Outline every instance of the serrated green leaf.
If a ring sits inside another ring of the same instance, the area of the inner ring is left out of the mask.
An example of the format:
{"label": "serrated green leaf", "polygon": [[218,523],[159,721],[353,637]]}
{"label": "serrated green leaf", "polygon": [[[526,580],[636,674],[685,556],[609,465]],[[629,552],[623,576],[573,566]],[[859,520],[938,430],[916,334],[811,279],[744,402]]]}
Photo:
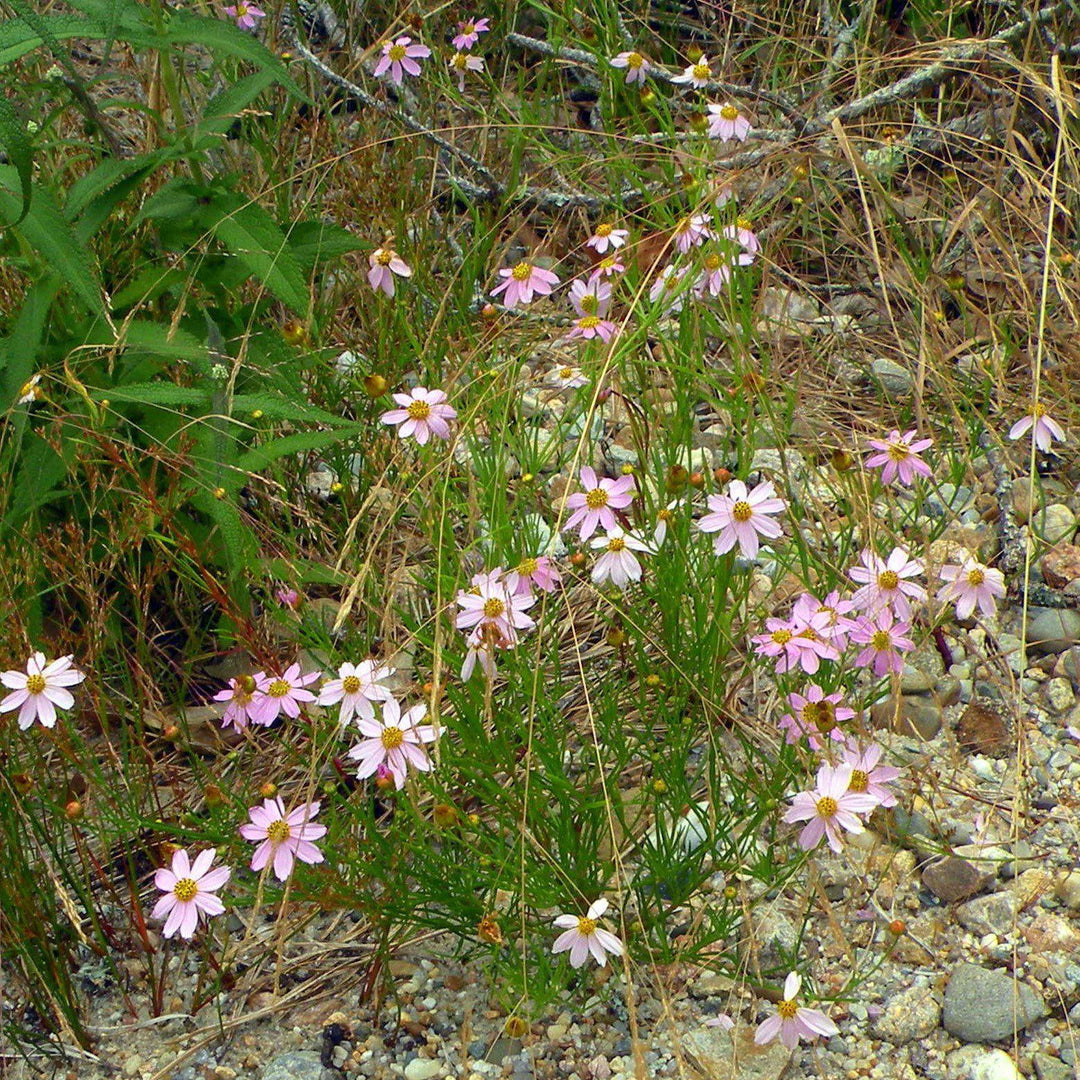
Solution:
{"label": "serrated green leaf", "polygon": [[266,392],[235,395],[232,404],[233,415],[247,415],[259,409],[267,419],[322,424],[339,428],[360,426],[355,422],[299,400],[288,400]]}
{"label": "serrated green leaf", "polygon": [[193,216],[200,207],[200,198],[206,194],[206,190],[190,181],[182,178],[175,178],[165,184],[146,201],[132,224],[137,225],[145,220],[173,220]]}
{"label": "serrated green leaf", "polygon": [[370,245],[341,226],[335,224],[313,221],[297,222],[289,231],[288,238],[290,249],[297,260],[305,269],[311,270],[317,263],[365,248]]}
{"label": "serrated green leaf", "polygon": [[211,132],[224,133],[231,127],[235,119],[260,95],[277,81],[275,72],[264,69],[240,79],[212,98],[206,105],[198,126],[199,132]]}
{"label": "serrated green leaf", "polygon": [[106,158],[88,173],[81,177],[68,189],[64,209],[66,218],[73,221],[88,208],[93,201],[121,181],[135,174],[144,174],[147,170],[157,167],[168,155],[167,151],[159,150],[129,158]]}
{"label": "serrated green leaf", "polygon": [[107,399],[114,403],[125,402],[158,406],[180,407],[187,406],[201,406],[205,408],[210,403],[210,391],[192,387],[178,386],[170,382],[136,384],[93,391],[91,395],[94,400]]}
{"label": "serrated green leaf", "polygon": [[16,319],[10,334],[0,342],[0,372],[4,373],[5,397],[7,401],[2,404],[5,410],[20,394],[21,389],[34,372],[50,308],[60,287],[59,278],[52,276],[30,288]]}
{"label": "serrated green leaf", "polygon": [[32,151],[24,122],[5,96],[0,93],[0,142],[7,154],[8,160],[15,168],[20,182],[22,203],[18,218],[10,224],[18,225],[26,216],[30,209],[32,194]]}
{"label": "serrated green leaf", "polygon": [[[121,345],[124,350],[135,350],[166,358],[183,360],[191,362],[205,362],[208,358],[208,350],[205,342],[181,328],[171,328],[168,324],[144,320],[133,320],[125,325]],[[111,347],[116,343],[110,330],[98,324],[84,344]],[[204,399],[208,399],[208,393],[195,388]],[[110,390],[106,396],[116,397]]]}
{"label": "serrated green leaf", "polygon": [[19,473],[14,484],[11,502],[5,507],[0,527],[0,535],[16,528],[36,510],[50,499],[67,472],[67,465],[46,440],[35,434],[31,434],[26,442],[21,459]]}
{"label": "serrated green leaf", "polygon": [[237,463],[238,468],[248,473],[257,473],[271,462],[284,457],[307,453],[313,450],[318,450],[338,444],[354,436],[356,432],[340,429],[332,431],[320,431],[300,432],[270,440],[242,454]]}

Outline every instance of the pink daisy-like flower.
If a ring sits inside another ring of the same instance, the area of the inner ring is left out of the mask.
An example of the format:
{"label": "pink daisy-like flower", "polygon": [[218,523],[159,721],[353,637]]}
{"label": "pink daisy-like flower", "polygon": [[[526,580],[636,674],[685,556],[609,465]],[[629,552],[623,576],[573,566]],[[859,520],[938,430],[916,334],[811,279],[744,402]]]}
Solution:
{"label": "pink daisy-like flower", "polygon": [[685,303],[685,292],[681,290],[688,268],[677,268],[669,263],[654,280],[650,288],[649,296],[652,303],[663,303],[665,316],[681,312]]}
{"label": "pink daisy-like flower", "polygon": [[839,1029],[822,1011],[800,1006],[796,999],[801,987],[801,977],[793,971],[785,980],[783,998],[776,1007],[777,1011],[760,1024],[756,1030],[754,1040],[757,1045],[770,1044],[779,1034],[782,1044],[790,1050],[795,1050],[801,1038],[814,1042],[819,1036],[830,1037],[838,1034]]}
{"label": "pink daisy-like flower", "polygon": [[593,277],[587,282],[577,279],[572,282],[569,291],[569,298],[574,309],[579,316],[595,315],[600,316],[605,316],[609,306],[613,290],[610,284],[597,277]]}
{"label": "pink daisy-like flower", "polygon": [[775,658],[776,662],[775,666],[778,673],[782,673],[801,664],[804,643],[796,636],[799,626],[783,619],[771,617],[766,619],[766,632],[750,637],[756,652],[760,655]]}
{"label": "pink daisy-like flower", "polygon": [[784,512],[787,502],[776,497],[773,484],[767,481],[759,483],[751,492],[741,480],[731,480],[726,494],[711,496],[706,500],[710,511],[697,522],[700,531],[718,534],[714,541],[714,552],[719,555],[731,550],[737,542],[742,554],[748,558],[755,558],[759,549],[759,537],[774,539],[782,535],[781,525],[768,515]]}
{"label": "pink daisy-like flower", "polygon": [[1011,427],[1008,434],[1010,439],[1017,440],[1034,428],[1034,441],[1039,450],[1046,454],[1050,451],[1052,440],[1065,441],[1067,437],[1065,431],[1058,422],[1047,414],[1043,405],[1039,403],[1034,406],[1032,412],[1022,418]]}
{"label": "pink daisy-like flower", "polygon": [[799,663],[805,673],[813,675],[817,672],[822,660],[837,661],[840,655],[839,650],[819,629],[827,621],[825,616],[818,614],[805,623],[793,623],[796,645],[800,650]]}
{"label": "pink daisy-like flower", "polygon": [[470,71],[479,72],[484,70],[484,58],[458,51],[447,61],[451,71],[457,75],[458,79],[459,91],[464,93],[466,73]]}
{"label": "pink daisy-like flower", "polygon": [[649,60],[639,52],[633,51],[624,51],[611,58],[609,62],[613,68],[626,70],[625,84],[628,85],[637,82],[643,85],[647,74],[652,66]]}
{"label": "pink daisy-like flower", "polygon": [[623,246],[626,242],[630,232],[625,229],[619,229],[608,223],[601,223],[596,228],[594,233],[586,242],[586,246],[592,248],[599,254],[603,255],[610,248],[614,250]]}
{"label": "pink daisy-like flower", "polygon": [[239,826],[240,835],[246,840],[260,843],[253,855],[250,866],[253,871],[260,871],[272,860],[273,871],[279,881],[285,881],[291,873],[296,859],[308,864],[317,864],[325,858],[313,842],[323,837],[327,830],[325,826],[311,823],[319,810],[319,801],[304,803],[287,813],[281,798],[267,798],[263,804],[249,809],[250,824]]}
{"label": "pink daisy-like flower", "polygon": [[412,43],[411,37],[402,36],[393,41],[384,41],[382,55],[377,62],[374,69],[374,76],[379,77],[386,75],[394,85],[401,86],[404,72],[412,76],[419,76],[421,72],[420,66],[417,61],[431,56],[431,51],[427,46]]}
{"label": "pink daisy-like flower", "polygon": [[865,616],[859,618],[857,628],[850,634],[852,642],[866,646],[855,659],[856,667],[872,666],[874,673],[880,677],[891,671],[900,674],[903,669],[903,654],[914,649],[914,643],[906,636],[910,630],[910,624],[906,622],[896,622],[892,612],[884,607],[873,619]]}
{"label": "pink daisy-like flower", "polygon": [[710,252],[703,261],[703,270],[694,287],[695,295],[702,299],[706,293],[714,297],[719,296],[731,279],[731,264],[715,252]]}
{"label": "pink daisy-like flower", "polygon": [[426,715],[426,707],[422,704],[414,706],[402,714],[399,703],[392,697],[382,702],[382,719],[358,719],[358,726],[366,738],[348,751],[348,756],[360,763],[356,777],[363,779],[376,773],[381,765],[386,765],[399,791],[404,785],[409,764],[419,771],[431,771],[433,765],[423,745],[435,741],[436,734],[433,726],[419,724]]}
{"label": "pink daisy-like flower", "polygon": [[667,506],[657,511],[656,520],[653,537],[654,544],[658,547],[664,543],[668,530],[675,518],[675,512],[680,506],[680,499],[674,499],[667,504]]}
{"label": "pink daisy-like flower", "polygon": [[970,618],[977,604],[984,616],[992,616],[996,609],[996,599],[1006,595],[1003,572],[986,566],[969,557],[962,565],[948,565],[941,567],[939,578],[946,583],[938,592],[936,598],[940,601],[950,602],[955,601],[957,618],[962,619]]}
{"label": "pink daisy-like flower", "polygon": [[248,711],[252,721],[265,726],[272,724],[282,712],[291,719],[299,716],[301,704],[316,701],[316,695],[305,688],[322,677],[318,671],[303,675],[299,663],[294,663],[280,676],[263,675],[257,682],[259,695]]}
{"label": "pink daisy-like flower", "polygon": [[567,914],[559,915],[554,921],[554,926],[565,931],[553,944],[552,953],[557,954],[569,951],[571,967],[576,968],[581,967],[590,954],[601,967],[607,964],[607,955],[622,956],[623,944],[617,936],[600,926],[598,922],[607,910],[609,905],[606,899],[601,898],[591,903],[584,917]]}
{"label": "pink daisy-like flower", "polygon": [[480,34],[488,32],[490,28],[489,18],[482,18],[477,20],[470,20],[462,21],[457,24],[457,32],[451,40],[454,48],[460,52],[466,52],[474,47],[478,43]]}
{"label": "pink daisy-like flower", "polygon": [[609,581],[621,590],[625,589],[630,582],[640,580],[642,572],[641,565],[633,551],[646,552],[650,550],[647,544],[635,535],[616,526],[607,530],[607,536],[592,538],[591,545],[594,549],[603,550],[603,554],[597,559],[591,574],[592,581],[599,586]]}
{"label": "pink daisy-like flower", "polygon": [[462,610],[457,613],[455,624],[458,629],[470,629],[480,624],[494,624],[498,631],[498,636],[511,642],[516,642],[518,630],[530,628],[535,625],[534,620],[525,612],[535,603],[536,598],[531,592],[521,593],[512,591],[507,578],[503,576],[501,568],[497,568],[489,573],[474,577],[472,589],[459,591],[455,601]]}
{"label": "pink daisy-like flower", "polygon": [[235,20],[238,27],[243,30],[251,30],[256,28],[258,21],[266,16],[266,12],[253,4],[241,1],[233,5],[224,7],[224,13],[229,17]]}
{"label": "pink daisy-like flower", "polygon": [[406,278],[412,276],[412,270],[393,249],[380,247],[369,255],[369,269],[367,276],[371,287],[377,292],[381,290],[387,296],[392,298],[395,294],[394,274]]}
{"label": "pink daisy-like flower", "polygon": [[852,567],[849,571],[849,578],[863,586],[854,593],[853,599],[858,608],[870,616],[885,608],[891,608],[900,619],[911,619],[911,607],[908,598],[917,602],[925,602],[927,598],[926,590],[909,579],[922,573],[924,568],[919,560],[911,559],[904,549],[896,546],[885,561],[870,548],[865,548],[860,555],[862,565]]}
{"label": "pink daisy-like flower", "polygon": [[752,263],[760,252],[761,245],[749,219],[740,216],[735,223],[725,226],[722,233],[725,239],[738,243],[741,249],[735,258],[735,262],[741,266],[746,266]]}
{"label": "pink daisy-like flower", "polygon": [[911,429],[902,436],[898,430],[892,430],[885,440],[870,440],[871,447],[877,451],[864,462],[867,468],[883,467],[881,477],[882,483],[889,485],[898,479],[903,486],[911,486],[916,476],[933,477],[932,469],[919,455],[933,444],[932,438],[916,439],[917,429]]}
{"label": "pink daisy-like flower", "polygon": [[792,613],[793,621],[797,623],[813,624],[814,628],[821,636],[838,650],[842,651],[846,648],[848,635],[856,627],[856,620],[847,617],[849,613],[856,610],[856,605],[853,600],[842,599],[838,591],[833,589],[823,601],[808,593],[802,594],[795,602]]}
{"label": "pink daisy-like flower", "polygon": [[850,764],[835,766],[821,765],[817,775],[815,789],[796,794],[789,809],[784,814],[783,821],[788,824],[808,822],[799,834],[799,845],[805,850],[812,850],[825,837],[829,846],[835,853],[842,850],[843,831],[857,834],[864,831],[862,822],[857,815],[871,812],[878,804],[878,800],[869,794],[850,791],[850,783],[853,770]]}
{"label": "pink daisy-like flower", "polygon": [[394,669],[369,659],[356,664],[346,662],[340,666],[337,678],[324,684],[319,693],[318,704],[325,707],[340,703],[339,722],[344,727],[355,717],[374,718],[373,701],[387,700],[393,694],[380,682],[393,675]]}
{"label": "pink daisy-like flower", "polygon": [[612,321],[596,315],[585,315],[575,320],[572,328],[565,337],[567,341],[579,338],[586,340],[598,339],[608,344],[618,333],[619,327]]}
{"label": "pink daisy-like flower", "polygon": [[34,652],[28,659],[25,672],[11,670],[0,673],[0,682],[11,691],[0,702],[0,714],[18,710],[17,722],[20,730],[27,730],[37,718],[45,728],[54,728],[57,717],[56,708],[69,709],[74,703],[74,697],[67,688],[83,681],[86,675],[73,666],[73,656],[67,655],[49,662],[42,652]]}
{"label": "pink daisy-like flower", "polygon": [[816,752],[821,749],[823,737],[843,743],[845,735],[838,725],[855,717],[855,710],[842,704],[842,695],[839,691],[826,695],[822,687],[811,683],[806,689],[805,694],[791,693],[788,698],[792,712],[784,715],[778,723],[779,728],[786,731],[785,742],[790,745],[797,743],[800,738],[805,737],[810,748]]}
{"label": "pink daisy-like flower", "polygon": [[897,805],[897,798],[891,789],[887,786],[901,775],[899,768],[878,764],[884,752],[880,745],[873,743],[861,750],[855,742],[850,741],[844,751],[844,763],[852,768],[849,791],[859,794],[866,794],[874,798],[880,806],[887,808]]}
{"label": "pink daisy-like flower", "polygon": [[295,588],[280,588],[275,593],[275,597],[281,605],[297,612],[303,604],[303,597]]}
{"label": "pink daisy-like flower", "polygon": [[596,471],[588,466],[581,468],[580,481],[584,491],[569,496],[565,505],[573,512],[563,525],[563,531],[580,526],[580,539],[584,541],[589,539],[599,526],[609,533],[619,525],[614,511],[626,509],[632,503],[636,479],[631,475],[625,475],[613,480],[609,478],[598,479]]}
{"label": "pink daisy-like flower", "polygon": [[672,78],[672,83],[677,84],[689,85],[694,88],[701,88],[708,85],[711,77],[710,61],[707,55],[702,55],[696,62],[692,63],[685,68],[683,74]]}
{"label": "pink daisy-like flower", "polygon": [[507,307],[512,308],[518,304],[527,305],[532,302],[534,295],[539,296],[549,295],[560,280],[553,272],[522,260],[513,267],[500,269],[498,273],[504,280],[493,289],[491,295],[496,296],[505,291],[504,303]]}
{"label": "pink daisy-like flower", "polygon": [[526,557],[512,570],[507,573],[506,578],[507,587],[512,594],[532,594],[533,588],[550,593],[556,591],[561,582],[561,576],[550,556]]}
{"label": "pink daisy-like flower", "polygon": [[554,386],[560,389],[574,389],[587,385],[589,381],[580,368],[569,365],[555,365],[545,374],[544,381],[546,385]]}
{"label": "pink daisy-like flower", "polygon": [[745,141],[751,129],[750,122],[733,103],[728,102],[723,105],[708,104],[709,117],[708,137],[725,141],[730,140]]}
{"label": "pink daisy-like flower", "polygon": [[238,731],[248,726],[249,722],[258,722],[255,717],[256,707],[262,696],[258,689],[260,681],[266,678],[265,672],[260,671],[254,675],[242,675],[228,680],[228,688],[214,695],[213,700],[217,702],[229,702],[222,716],[222,728],[232,727]]}
{"label": "pink daisy-like flower", "polygon": [[673,235],[674,245],[679,253],[684,254],[692,247],[701,246],[707,239],[715,239],[715,234],[711,228],[711,215],[702,212],[689,215],[682,218],[677,224]]}
{"label": "pink daisy-like flower", "polygon": [[450,438],[449,422],[457,418],[456,409],[446,404],[447,396],[443,390],[429,390],[419,385],[408,394],[394,393],[393,400],[402,407],[382,413],[381,422],[386,425],[399,425],[398,434],[401,438],[414,437],[419,445],[424,445],[433,437],[445,440]]}
{"label": "pink daisy-like flower", "polygon": [[618,254],[614,253],[606,256],[596,263],[589,275],[589,285],[599,279],[614,276],[625,272],[626,266],[621,262]]}
{"label": "pink daisy-like flower", "polygon": [[189,939],[194,935],[201,917],[208,918],[225,912],[224,904],[214,893],[225,885],[231,874],[230,868],[223,866],[211,869],[217,849],[208,849],[201,852],[192,864],[185,849],[178,849],[173,855],[170,868],[160,868],[155,871],[154,886],[166,894],[159,898],[152,911],[152,918],[166,920],[162,933],[167,938],[173,937],[178,931],[183,938]]}

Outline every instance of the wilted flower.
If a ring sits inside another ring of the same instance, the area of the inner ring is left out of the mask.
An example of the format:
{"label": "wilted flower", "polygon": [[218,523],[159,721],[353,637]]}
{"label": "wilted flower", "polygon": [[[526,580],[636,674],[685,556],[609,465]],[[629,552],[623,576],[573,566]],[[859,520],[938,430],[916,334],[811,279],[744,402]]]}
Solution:
{"label": "wilted flower", "polygon": [[304,803],[287,813],[280,798],[267,798],[263,804],[249,809],[250,824],[242,825],[239,829],[241,836],[248,841],[261,842],[253,855],[250,866],[253,871],[260,871],[272,860],[273,870],[279,881],[285,881],[291,873],[296,859],[308,864],[323,862],[323,856],[313,842],[323,837],[327,831],[325,826],[311,823],[319,810],[319,801]]}
{"label": "wilted flower", "polygon": [[759,548],[759,535],[767,539],[774,539],[782,535],[780,524],[768,516],[783,512],[786,506],[785,501],[776,497],[772,482],[760,482],[751,492],[740,480],[731,480],[726,494],[710,496],[707,501],[710,512],[698,520],[698,528],[707,533],[718,532],[714,542],[715,554],[724,554],[738,543],[741,553],[748,558],[755,558]]}
{"label": "wilted flower", "polygon": [[705,257],[702,273],[695,285],[695,292],[699,297],[708,292],[711,296],[715,297],[720,295],[724,287],[731,280],[731,268],[729,263],[716,252],[711,252]]}
{"label": "wilted flower", "polygon": [[225,909],[221,899],[213,894],[226,884],[232,871],[226,866],[210,869],[216,854],[216,849],[203,850],[192,864],[185,849],[174,851],[170,868],[160,868],[155,872],[154,885],[165,894],[159,898],[150,916],[155,919],[166,918],[162,933],[167,939],[179,932],[183,938],[190,939],[196,931],[201,916],[208,918],[223,913]]}
{"label": "wilted flower", "polygon": [[756,1031],[754,1040],[757,1045],[764,1045],[772,1041],[779,1035],[783,1045],[792,1051],[803,1037],[810,1042],[821,1036],[830,1037],[838,1034],[838,1027],[820,1010],[799,1006],[796,999],[801,986],[801,977],[793,971],[785,979],[783,999],[777,1006],[777,1011],[760,1024]]}
{"label": "wilted flower", "polygon": [[678,252],[684,254],[692,247],[701,245],[708,239],[714,239],[715,235],[711,228],[711,216],[707,213],[696,213],[683,217],[677,224],[673,236],[674,244]]}
{"label": "wilted flower", "polygon": [[862,822],[857,815],[871,812],[878,804],[878,800],[872,795],[850,791],[850,783],[853,770],[847,763],[835,767],[825,764],[818,771],[815,789],[796,794],[783,817],[785,823],[808,822],[799,834],[799,845],[805,850],[810,850],[818,845],[823,837],[827,839],[828,846],[835,852],[841,851],[843,831],[857,834],[865,831]]}
{"label": "wilted flower", "polygon": [[361,733],[367,737],[348,751],[348,757],[360,762],[357,777],[363,779],[376,773],[381,765],[386,765],[399,791],[404,785],[409,764],[419,771],[430,771],[433,766],[422,745],[435,741],[436,733],[432,726],[418,723],[426,716],[426,706],[419,704],[402,714],[399,703],[392,697],[382,702],[382,720],[361,718],[358,723]]}
{"label": "wilted flower", "polygon": [[36,400],[43,393],[37,388],[42,378],[42,374],[38,373],[30,378],[21,388],[17,404],[27,404]]}
{"label": "wilted flower", "polygon": [[892,430],[886,440],[870,440],[871,447],[878,451],[866,460],[866,468],[883,467],[881,479],[884,484],[890,484],[897,479],[905,486],[910,486],[917,475],[932,477],[932,469],[919,455],[933,444],[932,438],[916,439],[917,429],[911,429],[902,436],[898,430]]}
{"label": "wilted flower", "polygon": [[648,545],[632,533],[625,532],[619,526],[607,530],[607,535],[603,537],[596,537],[590,542],[593,549],[603,549],[603,553],[597,560],[593,568],[591,577],[595,585],[601,585],[608,580],[620,589],[625,589],[630,582],[640,580],[642,571],[641,566],[633,551],[649,552]]}
{"label": "wilted flower", "polygon": [[599,526],[609,532],[616,528],[618,522],[614,511],[626,509],[632,503],[635,481],[633,475],[625,475],[613,480],[608,478],[599,479],[594,469],[586,465],[581,469],[580,480],[584,491],[570,495],[566,504],[573,512],[561,528],[565,530],[580,526],[580,539],[585,542]]}
{"label": "wilted flower", "polygon": [[376,291],[381,291],[392,298],[395,294],[394,274],[406,278],[412,276],[412,270],[393,249],[380,247],[369,255],[369,270],[367,276],[371,287]]}
{"label": "wilted flower", "polygon": [[937,600],[948,602],[955,601],[957,618],[962,619],[970,618],[977,604],[983,614],[988,617],[993,615],[996,609],[996,599],[1006,595],[1003,573],[999,570],[985,566],[969,556],[962,565],[947,565],[940,568],[939,577],[947,583],[937,593]]}
{"label": "wilted flower", "polygon": [[747,219],[740,216],[735,223],[725,226],[722,233],[726,239],[737,242],[742,250],[735,259],[738,265],[743,266],[750,265],[755,259],[761,248],[760,242],[752,227],[752,223]]}
{"label": "wilted flower", "polygon": [[571,967],[577,968],[583,965],[590,953],[601,967],[607,964],[607,954],[622,956],[623,944],[617,936],[597,924],[609,906],[606,899],[601,898],[591,904],[584,917],[566,914],[558,916],[554,921],[555,926],[566,931],[555,940],[552,950],[553,954],[569,951]]}
{"label": "wilted flower", "polygon": [[74,667],[71,654],[49,662],[42,652],[34,652],[28,659],[25,672],[11,670],[0,673],[0,682],[11,691],[0,702],[0,714],[18,710],[17,722],[20,730],[27,730],[37,718],[45,728],[54,728],[56,721],[56,708],[70,709],[75,699],[67,688],[83,681],[86,675]]}
{"label": "wilted flower", "polygon": [[451,41],[455,49],[461,52],[466,52],[478,43],[479,35],[489,31],[490,27],[488,18],[482,18],[477,20],[460,21],[457,25],[457,32]]}
{"label": "wilted flower", "polygon": [[465,76],[468,71],[480,72],[484,70],[484,58],[458,51],[449,59],[448,65],[458,78],[459,91],[464,93],[465,85]]}
{"label": "wilted flower", "polygon": [[1044,453],[1049,453],[1052,440],[1066,441],[1066,433],[1059,423],[1047,414],[1043,405],[1039,403],[1033,407],[1032,412],[1022,418],[1011,427],[1008,434],[1010,439],[1017,440],[1034,427],[1034,439],[1037,447]]}
{"label": "wilted flower", "polygon": [[402,85],[403,73],[418,77],[421,70],[417,61],[431,56],[431,49],[421,44],[413,44],[411,37],[403,36],[393,41],[383,42],[383,53],[377,62],[373,72],[376,77],[382,77],[388,73],[389,80],[397,86]]}
{"label": "wilted flower", "polygon": [[785,741],[790,745],[805,737],[810,748],[817,752],[821,747],[823,737],[842,742],[846,737],[838,725],[855,717],[855,710],[842,704],[842,695],[839,691],[826,695],[822,687],[814,683],[806,687],[805,694],[791,693],[788,698],[792,712],[783,716],[779,722],[779,727],[787,732]]}
{"label": "wilted flower", "polygon": [[450,438],[449,422],[456,418],[457,412],[446,403],[447,396],[443,390],[428,390],[423,387],[415,387],[410,394],[397,393],[393,395],[394,401],[401,407],[382,414],[381,422],[386,425],[399,425],[398,434],[401,438],[414,437],[420,445],[425,445],[432,436],[445,440]]}
{"label": "wilted flower", "polygon": [[498,273],[504,280],[493,289],[491,295],[496,296],[505,291],[504,301],[507,307],[513,308],[519,303],[526,306],[533,301],[534,294],[538,296],[549,295],[560,280],[553,272],[522,260],[513,267],[500,269]]}
{"label": "wilted flower", "polygon": [[635,51],[624,51],[609,60],[610,66],[620,69],[626,69],[625,85],[637,82],[644,84],[646,76],[652,65],[645,56]]}
{"label": "wilted flower", "polygon": [[722,105],[708,104],[708,110],[710,114],[708,133],[709,137],[715,139],[745,141],[751,129],[750,121],[731,102]]}
{"label": "wilted flower", "polygon": [[222,719],[222,728],[232,726],[238,731],[247,726],[249,722],[258,722],[255,718],[255,708],[259,695],[258,686],[260,681],[266,678],[265,673],[261,671],[253,675],[242,675],[228,680],[228,688],[214,695],[213,701],[229,703],[224,712]]}
{"label": "wilted flower", "polygon": [[661,302],[664,306],[664,314],[668,315],[682,311],[685,301],[685,293],[679,289],[689,268],[677,268],[669,263],[654,280],[650,288],[649,297],[651,302],[656,303]]}

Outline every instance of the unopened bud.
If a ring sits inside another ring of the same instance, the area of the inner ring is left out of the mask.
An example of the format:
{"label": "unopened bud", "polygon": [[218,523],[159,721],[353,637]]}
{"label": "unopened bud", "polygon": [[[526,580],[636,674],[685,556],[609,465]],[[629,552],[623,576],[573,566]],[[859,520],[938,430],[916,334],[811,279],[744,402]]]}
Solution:
{"label": "unopened bud", "polygon": [[691,486],[697,489],[703,488],[705,484],[705,479],[703,474],[699,471],[695,471],[689,475],[689,482]]}
{"label": "unopened bud", "polygon": [[207,805],[212,807],[221,805],[224,800],[223,794],[220,788],[217,784],[209,783],[204,789],[204,798]]}
{"label": "unopened bud", "polygon": [[363,383],[365,391],[370,398],[375,399],[382,396],[387,392],[388,386],[387,380],[381,375],[374,373],[370,373],[364,377]]}
{"label": "unopened bud", "polygon": [[571,565],[577,568],[584,566],[586,562],[586,555],[580,551],[576,551],[570,558]]}
{"label": "unopened bud", "polygon": [[277,793],[277,788],[276,784],[270,781],[266,781],[260,786],[259,793],[260,797],[265,799],[274,797]]}
{"label": "unopened bud", "polygon": [[71,821],[75,821],[81,819],[84,813],[84,809],[82,804],[78,799],[73,799],[66,804],[64,812],[67,819]]}

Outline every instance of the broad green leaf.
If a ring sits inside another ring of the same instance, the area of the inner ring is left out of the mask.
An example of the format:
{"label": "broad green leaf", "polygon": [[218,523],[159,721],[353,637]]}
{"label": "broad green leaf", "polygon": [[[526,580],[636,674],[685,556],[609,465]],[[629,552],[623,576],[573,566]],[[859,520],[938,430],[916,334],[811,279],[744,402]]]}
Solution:
{"label": "broad green leaf", "polygon": [[205,196],[207,190],[184,178],[175,178],[166,183],[146,201],[132,223],[136,225],[145,220],[170,220],[192,217],[200,207],[200,198]]}
{"label": "broad green leaf", "polygon": [[25,122],[4,95],[0,94],[0,142],[7,154],[8,161],[14,166],[20,181],[22,202],[18,218],[12,224],[17,225],[25,218],[30,208],[32,193],[32,154],[30,141],[27,135]]}
{"label": "broad green leaf", "polygon": [[213,132],[224,133],[231,127],[234,121],[256,98],[277,81],[275,72],[268,69],[263,69],[236,81],[211,99],[206,106],[198,126],[200,132]]}
{"label": "broad green leaf", "polygon": [[339,225],[314,221],[298,222],[289,230],[288,239],[291,251],[299,263],[306,269],[310,269],[320,262],[365,248],[369,245]]}
{"label": "broad green leaf", "polygon": [[159,150],[129,158],[105,158],[91,171],[78,179],[68,190],[64,208],[67,218],[73,221],[88,208],[95,199],[107,192],[118,183],[135,174],[144,175],[146,171],[156,167],[168,156],[168,152]]}
{"label": "broad green leaf", "polygon": [[237,463],[238,467],[245,472],[256,473],[260,471],[268,464],[283,457],[296,455],[338,444],[355,435],[357,431],[323,431],[301,432],[270,440],[241,455]]}
{"label": "broad green leaf", "polygon": [[0,342],[0,372],[4,372],[5,396],[8,400],[4,404],[5,409],[18,396],[21,389],[34,372],[50,308],[60,287],[60,281],[56,276],[52,276],[30,287],[10,334]]}
{"label": "broad green leaf", "polygon": [[115,293],[112,298],[115,309],[122,310],[131,306],[150,302],[171,289],[181,290],[188,279],[188,273],[183,269],[172,267],[150,266],[144,268],[126,285]]}
{"label": "broad green leaf", "polygon": [[[208,353],[206,343],[182,328],[171,329],[169,324],[144,320],[134,320],[125,325],[122,344],[124,350],[136,350],[167,358],[198,362],[207,361]],[[111,347],[116,343],[110,330],[98,324],[84,344]],[[110,390],[106,395],[115,399],[115,394]],[[198,391],[205,401],[207,396],[205,392]]]}
{"label": "broad green leaf", "polygon": [[16,17],[0,23],[0,67],[8,64],[47,43],[47,41],[77,37],[93,38],[99,36],[101,28],[98,23],[80,16],[70,15],[38,16],[38,28],[22,18]]}
{"label": "broad green leaf", "polygon": [[37,509],[49,500],[67,472],[67,466],[62,458],[45,439],[36,434],[31,434],[26,443],[21,459],[19,472],[16,476],[11,499],[0,522],[0,535],[17,527]]}

